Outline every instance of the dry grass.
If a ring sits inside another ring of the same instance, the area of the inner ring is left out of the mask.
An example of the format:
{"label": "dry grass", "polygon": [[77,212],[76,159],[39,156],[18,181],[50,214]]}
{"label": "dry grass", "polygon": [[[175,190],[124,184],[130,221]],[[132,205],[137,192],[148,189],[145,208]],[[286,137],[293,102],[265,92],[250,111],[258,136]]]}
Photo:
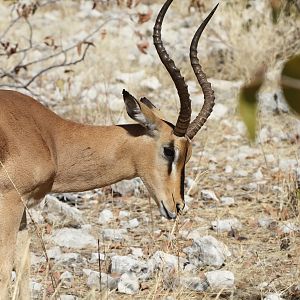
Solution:
{"label": "dry grass", "polygon": [[[239,154],[239,148],[249,144],[245,136],[237,134],[239,121],[234,112],[236,106],[235,99],[226,99],[219,94],[217,101],[225,103],[232,111],[224,122],[209,121],[207,127],[195,140],[194,154],[188,166],[187,177],[200,178],[198,190],[207,188],[215,191],[218,196],[225,195],[235,197],[235,205],[228,207],[205,203],[199,199],[199,192],[194,195],[195,200],[189,210],[175,223],[162,220],[153,204],[148,202],[147,197],[118,199],[108,196],[83,206],[83,211],[89,223],[93,225],[93,233],[98,236],[101,227],[97,222],[99,211],[108,206],[117,215],[120,210],[130,210],[132,218],[137,217],[141,222],[140,229],[130,232],[130,240],[121,243],[101,241],[101,251],[126,255],[132,246],[142,247],[147,258],[157,250],[184,256],[183,249],[192,242],[183,238],[181,232],[199,228],[200,233],[213,235],[228,245],[233,254],[224,267],[233,272],[236,278],[236,288],[232,291],[194,293],[180,287],[172,288],[172,278],[181,274],[170,274],[167,283],[165,274],[159,272],[154,279],[144,284],[141,292],[133,299],[162,299],[169,296],[179,299],[261,299],[267,292],[279,292],[287,299],[299,299],[299,293],[294,288],[299,285],[300,269],[299,253],[300,237],[298,232],[283,234],[278,225],[288,220],[300,226],[299,213],[299,192],[296,188],[292,170],[286,173],[275,169],[280,158],[299,159],[299,142],[291,137],[296,137],[295,126],[296,120],[291,115],[262,115],[261,126],[270,126],[274,132],[289,133],[291,138],[277,142],[271,140],[262,144],[253,145],[258,154],[239,160],[231,160]],[[263,63],[268,65],[269,69],[277,69],[284,59],[299,49],[299,18],[282,15],[277,25],[272,24],[269,12],[257,14],[245,8],[246,2],[232,1],[223,2],[211,26],[204,35],[203,44],[211,56],[206,57],[206,51],[200,53],[205,67],[213,78],[248,80],[254,70]],[[82,65],[74,67],[72,73],[55,72],[40,78],[35,89],[45,96],[53,99],[57,89],[62,98],[53,109],[72,119],[93,123],[105,124],[123,120],[122,109],[112,113],[109,108],[109,101],[121,101],[121,89],[112,93],[109,88],[115,85],[115,71],[132,72],[141,69],[139,60],[128,60],[130,54],[138,52],[136,47],[139,37],[135,35],[128,38],[122,31],[126,24],[137,26],[129,18],[124,6],[116,8],[122,19],[108,25],[109,29],[102,31],[94,40],[96,47]],[[78,3],[64,2],[52,5],[62,22],[52,22],[47,28],[56,39],[65,41],[80,31],[89,29],[103,20],[77,20]],[[147,76],[156,75],[163,84],[165,91],[147,92],[171,119],[176,116],[176,96],[170,81],[161,67],[154,63],[144,67]],[[69,268],[75,275],[73,287],[68,290],[59,286],[58,293],[69,293],[85,299],[128,299],[128,296],[108,291],[97,292],[88,290],[85,277],[81,275],[81,266],[74,266]],[[243,229],[235,236],[214,232],[208,227],[211,221],[226,217],[237,217],[243,223]],[[81,94],[73,95],[75,87],[82,91],[100,82],[105,84],[107,92],[97,96],[94,107],[88,109]],[[49,266],[45,264],[33,269],[32,276],[46,287],[44,299],[48,299],[54,292],[49,275]],[[258,185],[257,189],[245,191],[244,186],[253,181],[253,174],[260,168],[264,176],[264,183]],[[258,217],[267,215],[274,219],[274,226],[268,229],[257,226]],[[182,1],[175,1],[173,10],[183,18],[187,16],[188,10]],[[223,172],[227,164],[231,164],[234,170],[248,170],[246,178]],[[139,82],[130,82],[126,88],[140,96],[146,92],[139,86]],[[39,242],[33,231],[32,252],[42,254]],[[191,34],[201,18],[193,13],[189,16],[193,25],[190,29]],[[36,15],[36,28],[43,28],[43,13]],[[181,63],[188,79],[194,78],[183,59]],[[96,249],[86,249],[79,254],[88,259]],[[275,162],[269,164],[265,159],[268,154],[274,154]],[[37,30],[37,39],[43,39],[48,32]],[[54,273],[57,278],[65,269],[56,266]],[[53,230],[49,225],[43,225],[45,235]],[[223,48],[219,51],[209,50],[221,43]],[[198,271],[200,275],[210,269],[205,267]],[[104,271],[108,268],[109,260],[102,266]],[[114,4],[105,10],[115,10]],[[151,43],[151,37],[145,34],[145,38]],[[112,226],[119,227],[119,219]],[[94,264],[93,269],[98,271],[98,266]],[[153,58],[149,54],[144,60]]]}

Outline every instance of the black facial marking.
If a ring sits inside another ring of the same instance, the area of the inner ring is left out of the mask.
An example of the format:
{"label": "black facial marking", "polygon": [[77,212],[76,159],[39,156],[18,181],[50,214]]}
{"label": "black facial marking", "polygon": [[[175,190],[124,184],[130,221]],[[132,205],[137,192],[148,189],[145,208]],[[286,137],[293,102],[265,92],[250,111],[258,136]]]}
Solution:
{"label": "black facial marking", "polygon": [[168,174],[170,175],[172,171],[172,165],[174,161],[175,157],[174,141],[173,143],[173,141],[168,145],[163,147],[163,153],[165,158],[168,162]]}
{"label": "black facial marking", "polygon": [[183,202],[184,200],[184,190],[185,174],[185,163],[184,165],[181,172],[181,177],[180,188],[180,192]]}

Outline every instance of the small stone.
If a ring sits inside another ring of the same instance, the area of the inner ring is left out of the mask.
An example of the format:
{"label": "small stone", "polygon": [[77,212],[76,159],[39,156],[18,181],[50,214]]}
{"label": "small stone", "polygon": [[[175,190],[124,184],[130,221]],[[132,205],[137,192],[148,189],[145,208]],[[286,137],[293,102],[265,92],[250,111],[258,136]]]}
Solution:
{"label": "small stone", "polygon": [[265,158],[268,163],[272,163],[275,162],[275,158],[273,154],[267,154],[266,153]]}
{"label": "small stone", "polygon": [[212,119],[216,120],[220,120],[227,114],[229,109],[228,108],[228,107],[221,103],[216,103],[218,104],[215,104],[213,111],[210,117]]}
{"label": "small stone", "polygon": [[224,196],[220,198],[220,201],[221,205],[225,206],[229,206],[234,204],[235,202],[233,197],[226,197]]}
{"label": "small stone", "polygon": [[127,180],[123,180],[119,182],[112,185],[112,188],[113,192],[120,194],[122,196],[127,196],[138,195],[139,193],[139,191],[142,185],[142,181],[138,178],[133,178],[135,179]]}
{"label": "small stone", "polygon": [[131,253],[134,257],[139,258],[144,256],[143,251],[143,249],[142,248],[130,247],[131,251]]}
{"label": "small stone", "polygon": [[130,216],[130,212],[126,210],[121,210],[119,213],[119,218],[126,218]]}
{"label": "small stone", "polygon": [[82,261],[79,254],[77,253],[65,253],[60,256],[56,257],[56,259],[55,261],[60,264],[67,264],[69,265],[73,263],[77,263],[81,261]]}
{"label": "small stone", "polygon": [[242,189],[245,191],[256,191],[258,188],[258,184],[253,182],[242,186]]}
{"label": "small stone", "polygon": [[149,262],[151,266],[154,270],[156,269],[163,270],[161,269],[172,270],[176,270],[179,268],[178,267],[183,270],[186,263],[188,263],[187,259],[173,255],[166,253],[162,251],[156,251],[148,262]]}
{"label": "small stone", "polygon": [[282,300],[285,298],[282,298],[279,294],[275,293],[269,293],[269,295],[268,293],[264,299],[265,300]]}
{"label": "small stone", "polygon": [[88,270],[90,271],[88,277],[87,284],[89,287],[90,288],[98,290],[100,290],[100,283],[101,281],[101,286],[102,288],[106,288],[106,287],[111,290],[116,289],[118,284],[118,279],[112,277],[105,273],[101,273],[101,277],[99,272]]}
{"label": "small stone", "polygon": [[128,229],[132,229],[137,227],[139,226],[139,222],[135,217],[134,219],[127,221],[129,222],[125,221],[121,221],[120,224],[123,227]]}
{"label": "small stone", "polygon": [[73,276],[69,271],[65,271],[65,272],[61,274],[60,278],[62,285],[62,287],[67,288],[71,288],[73,283]]}
{"label": "small stone", "polygon": [[239,177],[247,177],[248,176],[248,172],[245,170],[236,170],[235,173],[236,176]]}
{"label": "small stone", "polygon": [[113,219],[113,214],[109,209],[105,209],[101,211],[98,219],[98,222],[103,225],[103,224],[107,224],[111,222]]}
{"label": "small stone", "polygon": [[181,276],[180,279],[180,285],[187,289],[192,290],[190,291],[202,292],[208,289],[209,285],[206,279],[207,278],[201,278],[198,276]]}
{"label": "small stone", "polygon": [[300,230],[300,226],[297,226],[296,224],[289,222],[288,223],[281,225],[280,228],[283,233],[288,234],[294,232],[299,232]]}
{"label": "small stone", "polygon": [[124,273],[120,278],[119,282],[118,283],[118,292],[131,295],[136,294],[139,290],[139,282],[137,276],[133,273],[131,273],[127,272],[129,273]]}
{"label": "small stone", "polygon": [[205,273],[208,282],[211,288],[216,289],[233,288],[234,286],[234,275],[233,273],[229,271],[220,270],[216,270],[214,271],[210,271]]}
{"label": "small stone", "polygon": [[116,81],[118,81],[126,84],[130,84],[132,82],[140,82],[145,76],[145,71],[143,70],[141,71],[139,71],[131,73],[121,73],[116,74]]}
{"label": "small stone", "polygon": [[78,298],[76,296],[72,295],[61,295],[59,296],[60,300],[77,300]]}
{"label": "small stone", "polygon": [[30,256],[31,265],[38,265],[38,264],[46,262],[46,260],[44,256],[37,256],[32,252],[31,251]]}
{"label": "small stone", "polygon": [[107,228],[102,230],[102,233],[104,240],[119,241],[125,240],[127,231],[126,229],[111,229]]}
{"label": "small stone", "polygon": [[287,172],[295,169],[297,165],[297,160],[295,159],[280,159],[279,162],[279,169],[283,171],[286,171]]}
{"label": "small stone", "polygon": [[261,227],[266,228],[270,227],[270,225],[274,222],[275,222],[272,218],[265,216],[264,217],[260,217],[258,220],[258,225]]}
{"label": "small stone", "polygon": [[92,253],[91,255],[91,259],[88,261],[91,263],[97,263],[99,260],[99,256],[100,258],[100,260],[104,261],[105,259],[105,254],[101,253]]}
{"label": "small stone", "polygon": [[232,219],[226,219],[214,221],[211,222],[211,225],[213,230],[222,232],[225,231],[238,230],[242,228],[242,223],[241,225],[240,221],[235,218],[230,218]]}
{"label": "small stone", "polygon": [[147,264],[143,261],[138,260],[133,258],[129,256],[122,256],[116,255],[111,258],[111,271],[112,273],[123,274],[127,272],[132,272],[136,273],[137,277],[142,279],[146,279],[150,276],[152,271]]}
{"label": "small stone", "polygon": [[46,251],[47,253],[48,258],[51,259],[57,260],[61,255],[62,254],[61,250],[59,246],[54,246],[56,247],[53,247]]}
{"label": "small stone", "polygon": [[211,236],[203,236],[205,237],[195,238],[194,239],[192,246],[185,248],[184,247],[184,251],[188,256],[189,261],[193,264],[197,266],[203,266],[207,265],[210,266],[221,267],[224,263],[227,257],[232,255],[231,254],[226,245]]}
{"label": "small stone", "polygon": [[58,245],[62,247],[81,249],[85,248],[90,246],[95,247],[97,243],[96,239],[85,231],[81,229],[67,228],[63,228],[55,231],[52,236],[52,240]]}
{"label": "small stone", "polygon": [[78,209],[60,201],[55,197],[48,194],[43,201],[41,205],[43,208],[42,214],[44,218],[52,224],[57,223],[61,225],[75,227],[85,224],[82,214]]}
{"label": "small stone", "polygon": [[43,286],[41,284],[34,281],[31,281],[31,294],[33,295],[31,295],[33,299],[41,299],[40,296],[41,298],[41,293],[43,289]]}
{"label": "small stone", "polygon": [[153,91],[157,90],[161,87],[161,83],[160,82],[157,78],[158,77],[152,76],[151,76],[146,79],[142,80],[140,83],[141,86],[151,91]]}
{"label": "small stone", "polygon": [[261,169],[259,169],[253,174],[253,178],[258,181],[263,180],[264,177],[261,171]]}
{"label": "small stone", "polygon": [[229,174],[233,172],[233,170],[232,166],[228,165],[226,165],[225,169],[225,173]]}
{"label": "small stone", "polygon": [[201,190],[201,198],[205,201],[214,201],[218,202],[219,200],[213,191],[209,190]]}

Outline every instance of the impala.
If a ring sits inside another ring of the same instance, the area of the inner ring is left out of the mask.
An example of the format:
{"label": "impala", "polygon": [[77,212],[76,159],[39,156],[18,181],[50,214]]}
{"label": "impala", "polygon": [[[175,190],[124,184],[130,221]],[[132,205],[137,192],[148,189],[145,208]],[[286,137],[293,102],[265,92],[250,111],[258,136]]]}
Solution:
{"label": "impala", "polygon": [[[154,105],[146,97],[139,100],[123,89],[123,97],[128,115],[139,124],[103,126],[84,125],[63,119],[30,97],[14,91],[0,90],[0,265],[0,299],[5,300],[9,298],[8,288],[12,269],[15,262],[17,274],[20,267],[20,259],[15,258],[15,248],[18,249],[16,257],[22,255],[22,248],[26,239],[26,211],[28,207],[38,204],[48,192],[69,192],[84,191],[109,185],[124,179],[140,177],[157,204],[161,215],[169,219],[174,219],[184,208],[184,188],[185,166],[191,155],[191,141],[210,115],[214,102],[214,93],[202,70],[197,57],[197,45],[203,31],[217,7],[208,16],[198,29],[193,38],[190,49],[190,58],[192,67],[204,94],[204,104],[198,116],[191,123],[191,102],[187,86],[179,70],[166,52],[161,39],[161,27],[166,12],[173,0],[167,0],[161,9],[156,20],[153,33],[154,44],[161,61],[166,68],[176,87],[180,101],[180,112],[175,126],[160,117]],[[29,275],[29,260],[27,259],[21,275],[18,294],[19,299],[29,299],[28,279]]]}

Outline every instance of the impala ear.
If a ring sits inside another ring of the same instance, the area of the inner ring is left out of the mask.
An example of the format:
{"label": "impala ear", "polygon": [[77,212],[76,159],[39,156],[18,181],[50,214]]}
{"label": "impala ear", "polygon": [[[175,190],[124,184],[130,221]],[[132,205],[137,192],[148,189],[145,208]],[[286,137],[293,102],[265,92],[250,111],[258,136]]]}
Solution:
{"label": "impala ear", "polygon": [[151,131],[158,129],[160,122],[162,122],[152,111],[148,106],[148,105],[143,103],[139,101],[135,98],[128,92],[125,90],[122,92],[127,112],[130,118],[136,121],[143,126]]}

